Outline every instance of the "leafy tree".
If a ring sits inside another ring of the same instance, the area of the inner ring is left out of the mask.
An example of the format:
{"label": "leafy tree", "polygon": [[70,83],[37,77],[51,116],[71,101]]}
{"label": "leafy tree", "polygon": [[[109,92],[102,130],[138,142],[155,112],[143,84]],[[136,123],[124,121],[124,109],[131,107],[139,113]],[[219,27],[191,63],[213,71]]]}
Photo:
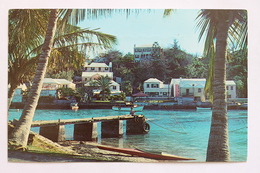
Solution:
{"label": "leafy tree", "polygon": [[151,57],[152,60],[157,60],[162,58],[162,50],[158,43],[159,42],[154,42],[152,46],[152,50]]}
{"label": "leafy tree", "polygon": [[126,95],[127,96],[131,96],[132,94],[133,89],[132,84],[132,82],[130,81],[123,81],[121,85],[122,86],[122,90]]}
{"label": "leafy tree", "polygon": [[69,97],[77,95],[76,94],[75,90],[71,89],[73,88],[58,88],[56,92],[57,93],[57,97],[58,99],[62,99],[68,97],[69,95]]}
{"label": "leafy tree", "polygon": [[71,71],[62,71],[58,73],[54,74],[55,73],[51,73],[48,71],[46,75],[47,78],[61,79],[65,79],[69,81],[73,81],[72,80],[74,76],[74,71],[70,70]]}
{"label": "leafy tree", "polygon": [[247,78],[248,74],[247,63],[247,51],[241,50],[237,50],[239,51],[229,51],[228,54],[227,73],[227,79],[232,80],[234,80],[236,83],[237,89],[237,93],[238,97],[245,98],[247,98]]}
{"label": "leafy tree", "polygon": [[207,58],[199,57],[194,57],[192,61],[192,63],[189,67],[189,72],[188,77],[191,78],[207,78],[208,70],[208,62]]}

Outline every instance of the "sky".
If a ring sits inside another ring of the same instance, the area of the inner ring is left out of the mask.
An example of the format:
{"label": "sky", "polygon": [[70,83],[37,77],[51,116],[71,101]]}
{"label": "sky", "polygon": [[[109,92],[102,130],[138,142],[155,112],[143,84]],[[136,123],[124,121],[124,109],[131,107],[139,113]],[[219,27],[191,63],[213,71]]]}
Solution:
{"label": "sky", "polygon": [[162,48],[167,48],[173,45],[174,39],[176,39],[181,49],[191,54],[201,56],[203,51],[203,41],[198,42],[198,37],[199,31],[196,25],[196,17],[199,11],[195,9],[177,10],[169,17],[164,18],[163,15],[164,10],[155,9],[150,12],[141,12],[137,15],[134,13],[127,17],[121,14],[115,14],[110,17],[98,19],[99,20],[85,20],[78,25],[83,28],[89,28],[91,29],[100,28],[98,31],[108,34],[116,35],[118,41],[117,45],[113,47],[113,50],[117,50],[123,53],[123,54],[127,54],[128,52],[133,53],[133,49],[134,45],[138,46],[146,44],[152,44],[157,41]]}

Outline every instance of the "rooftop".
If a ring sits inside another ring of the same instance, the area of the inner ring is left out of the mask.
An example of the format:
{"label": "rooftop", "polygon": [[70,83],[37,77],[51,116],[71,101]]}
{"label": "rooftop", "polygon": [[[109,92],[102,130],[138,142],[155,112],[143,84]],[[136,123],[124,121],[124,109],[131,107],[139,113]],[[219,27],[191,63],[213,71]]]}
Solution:
{"label": "rooftop", "polygon": [[156,78],[150,78],[145,81],[143,82],[157,82],[162,83],[162,81],[161,81]]}
{"label": "rooftop", "polygon": [[94,63],[94,62],[90,64],[89,65],[86,61],[85,66],[86,67],[109,67],[107,64],[103,63]]}

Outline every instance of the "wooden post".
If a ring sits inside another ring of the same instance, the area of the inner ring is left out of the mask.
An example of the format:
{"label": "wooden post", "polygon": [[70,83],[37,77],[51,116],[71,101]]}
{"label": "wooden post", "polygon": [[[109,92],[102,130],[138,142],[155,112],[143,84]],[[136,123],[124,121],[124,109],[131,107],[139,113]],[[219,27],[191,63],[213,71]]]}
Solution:
{"label": "wooden post", "polygon": [[74,140],[79,141],[97,141],[98,137],[97,127],[97,123],[89,122],[91,123],[74,124]]}
{"label": "wooden post", "polygon": [[143,134],[148,133],[148,132],[150,128],[149,124],[145,122],[145,118],[143,117],[137,117],[133,119],[131,119],[126,121],[126,134]]}
{"label": "wooden post", "polygon": [[121,138],[123,135],[123,121],[121,120],[109,120],[107,121],[103,121],[101,124],[101,137],[104,138],[111,138],[109,137]]}
{"label": "wooden post", "polygon": [[55,142],[58,142],[65,141],[65,129],[64,125],[57,125],[53,126],[46,126],[40,127],[40,131],[39,134]]}

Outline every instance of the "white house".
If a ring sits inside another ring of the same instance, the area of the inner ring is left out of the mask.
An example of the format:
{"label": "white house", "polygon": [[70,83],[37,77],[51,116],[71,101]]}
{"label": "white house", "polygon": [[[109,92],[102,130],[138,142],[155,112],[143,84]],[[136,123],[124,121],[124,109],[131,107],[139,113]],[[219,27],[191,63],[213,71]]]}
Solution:
{"label": "white house", "polygon": [[227,94],[227,98],[233,98],[231,99],[236,98],[237,98],[236,89],[236,83],[232,80],[227,80],[226,83]]}
{"label": "white house", "polygon": [[206,79],[184,79],[181,78],[177,79],[172,79],[170,83],[172,96],[175,97],[194,97],[195,100],[198,100],[205,101],[204,90]]}
{"label": "white house", "polygon": [[[184,79],[180,78],[178,79],[172,79],[170,84],[171,90],[172,95],[170,96],[177,97],[194,97],[195,100],[205,101],[205,99],[204,88],[206,83],[206,79]],[[226,81],[227,91],[227,97],[230,98],[236,98],[236,85],[234,81]]]}
{"label": "white house", "polygon": [[[111,95],[119,95],[121,93],[120,88],[120,84],[119,84],[116,82],[112,80],[111,79],[110,83],[111,81],[110,88]],[[92,93],[96,94],[100,94],[101,90],[101,88],[98,88],[92,91],[94,92]],[[89,86],[88,82],[86,85],[85,83],[85,86]]]}
{"label": "white house", "polygon": [[43,83],[42,90],[40,95],[43,96],[54,96],[55,98],[56,94],[56,90],[59,88],[70,88],[75,89],[75,84],[65,79],[56,79],[48,78],[44,78]]}
{"label": "white house", "polygon": [[[157,43],[152,44],[146,44],[138,46],[135,46],[134,44],[134,62],[140,62],[146,60],[150,60],[152,58],[152,54],[155,50],[153,49],[155,49],[154,44],[156,44],[157,46]],[[158,48],[160,51],[160,56],[162,52],[162,48],[158,46],[159,47],[155,47]]]}
{"label": "white house", "polygon": [[143,86],[144,90],[144,93],[150,96],[151,97],[166,97],[170,96],[170,88],[169,84],[165,84],[161,81],[156,78],[151,78],[145,81],[144,82]]}
{"label": "white house", "polygon": [[[92,64],[85,63],[85,70],[86,71],[82,72],[82,82],[86,83],[83,85],[87,86],[90,86],[89,82],[97,79],[101,76],[107,76],[111,79],[110,83],[111,81],[110,87],[111,95],[117,95],[121,93],[119,84],[113,80],[112,63],[111,61],[108,65],[104,63],[90,63]],[[100,87],[99,89],[93,90],[94,94],[99,94],[101,91]]]}
{"label": "white house", "polygon": [[100,77],[101,76],[106,76],[106,74],[109,78],[113,79],[112,64],[110,61],[109,65],[107,65],[104,63],[94,63],[88,64],[86,61],[84,68],[85,69],[83,73],[82,71],[82,82],[84,82],[84,83],[88,81],[94,80]]}

